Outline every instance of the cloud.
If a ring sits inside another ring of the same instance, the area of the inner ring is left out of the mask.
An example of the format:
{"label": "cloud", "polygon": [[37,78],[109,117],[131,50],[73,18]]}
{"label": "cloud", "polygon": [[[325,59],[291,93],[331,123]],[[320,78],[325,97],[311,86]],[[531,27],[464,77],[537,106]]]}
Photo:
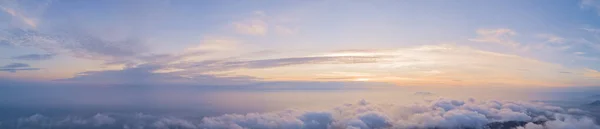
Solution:
{"label": "cloud", "polygon": [[555,35],[549,34],[540,34],[536,36],[543,39],[547,41],[545,42],[554,43],[564,43],[565,41],[565,39],[561,37]]}
{"label": "cloud", "polygon": [[146,48],[145,49],[141,40],[135,39],[129,39],[121,41],[108,41],[88,36],[84,36],[77,39],[66,47],[68,49],[72,51],[76,56],[93,59],[94,58],[113,58],[130,57],[140,53],[144,52]]}
{"label": "cloud", "polygon": [[23,55],[19,56],[11,57],[11,59],[20,60],[48,60],[54,57],[55,56],[57,55],[55,54],[26,54],[28,55]]}
{"label": "cloud", "polygon": [[516,129],[599,129],[600,127],[594,121],[594,120],[588,117],[578,118],[574,116],[570,115],[560,114],[555,114],[555,116],[556,120],[551,120],[546,122],[542,125],[538,124],[528,123],[523,127],[519,127]]}
{"label": "cloud", "polygon": [[589,51],[587,52],[591,52],[595,51],[600,50],[600,44],[596,43],[595,42],[584,39],[582,39],[576,42],[580,44],[577,44],[581,46],[581,47],[585,47],[590,49],[593,51]]}
{"label": "cloud", "polygon": [[339,64],[343,64],[366,63],[372,63],[377,62],[378,59],[385,58],[384,56],[320,56],[318,57],[298,57],[284,58],[270,59],[260,60],[256,60],[237,62],[229,62],[229,64],[236,65],[240,64],[247,68],[262,68],[277,67],[290,65],[311,64],[324,63]]}
{"label": "cloud", "polygon": [[81,128],[102,127],[165,129],[171,128],[192,129],[202,129],[206,128],[215,129],[335,129],[370,129],[391,128],[414,129],[429,129],[434,128],[453,129],[466,128],[479,129],[490,128],[549,129],[569,129],[573,128],[584,129],[600,129],[600,126],[589,117],[567,112],[558,107],[553,107],[542,103],[530,102],[500,101],[491,100],[487,101],[480,101],[472,99],[468,101],[445,99],[441,98],[436,100],[428,101],[405,105],[389,104],[380,104],[370,103],[363,100],[357,103],[344,104],[327,110],[308,110],[292,109],[274,112],[239,114],[230,114],[202,117],[200,120],[188,117],[158,116],[138,113],[134,114],[108,114],[102,113],[89,117],[81,117],[71,116],[66,118],[54,117],[48,117],[38,114],[28,117],[21,118],[16,122],[20,124],[4,124],[0,127],[9,128],[15,125],[25,128],[46,127],[44,128],[77,127]]}
{"label": "cloud", "polygon": [[22,118],[21,118],[18,120],[20,124],[21,123],[30,123],[28,122],[35,123],[40,122],[46,119],[48,119],[48,118],[40,114],[35,114],[33,115],[28,117]]}
{"label": "cloud", "polygon": [[434,93],[430,92],[415,92],[414,95],[425,96],[429,96],[436,95]]}
{"label": "cloud", "polygon": [[13,46],[11,44],[4,40],[0,40],[0,47],[6,47]]}
{"label": "cloud", "polygon": [[[188,70],[194,68],[201,70],[234,71],[239,75],[255,76],[261,78],[269,78],[273,80],[282,80],[293,78],[308,80],[316,79],[323,80],[349,80],[348,77],[363,78],[368,78],[368,81],[393,83],[405,85],[416,85],[435,84],[468,86],[497,84],[520,86],[530,85],[543,86],[562,86],[582,84],[589,85],[599,80],[593,79],[583,79],[582,74],[585,70],[568,68],[555,64],[514,55],[485,51],[465,46],[441,44],[442,45],[427,45],[393,49],[371,50],[336,51],[315,56],[305,57],[291,57],[275,59],[249,60],[244,61],[218,60],[202,62],[183,63],[176,67]],[[278,73],[282,71],[289,73],[298,73],[293,76],[262,74],[255,73]],[[349,73],[360,73],[370,76],[352,76],[352,74],[330,74],[342,71]],[[561,74],[556,71],[570,72],[574,75]],[[518,69],[528,69],[524,71]],[[554,78],[560,76],[564,78]]]}
{"label": "cloud", "polygon": [[[230,40],[224,40],[214,39],[203,43],[194,49],[190,49],[179,54],[161,54],[135,55],[130,58],[121,58],[105,63],[110,64],[125,64],[126,68],[121,70],[91,71],[82,73],[66,80],[90,82],[103,82],[94,80],[110,79],[106,82],[116,83],[120,81],[130,83],[135,82],[148,83],[145,79],[154,82],[164,81],[185,82],[216,82],[204,79],[218,78],[227,80],[282,81],[366,81],[394,83],[406,85],[418,85],[443,83],[445,85],[481,85],[498,84],[519,86],[523,85],[550,86],[577,85],[591,85],[599,79],[583,79],[583,73],[587,70],[566,68],[558,65],[513,55],[478,50],[470,47],[443,44],[439,45],[429,45],[392,49],[370,50],[347,50],[304,56],[273,56],[277,58],[247,58],[248,54],[241,54],[244,56],[218,58],[211,54],[218,51],[227,52],[236,51],[230,50],[231,46],[235,47],[237,43]],[[294,73],[283,75],[279,72]],[[517,71],[520,69],[527,69],[527,71]],[[557,71],[571,74],[561,74]],[[555,75],[560,78],[545,75]]]}
{"label": "cloud", "polygon": [[199,51],[229,51],[237,49],[241,41],[237,40],[233,38],[227,37],[205,37],[202,41],[198,46],[186,48],[185,52],[186,51],[190,52]]}
{"label": "cloud", "polygon": [[559,73],[570,74],[571,74],[571,72],[565,71],[559,71]]}
{"label": "cloud", "polygon": [[142,41],[135,38],[117,41],[112,41],[104,40],[94,36],[86,34],[77,30],[69,30],[73,33],[56,32],[51,34],[42,33],[34,30],[6,29],[0,33],[0,37],[6,37],[4,41],[14,46],[29,47],[36,48],[47,51],[49,53],[56,53],[58,54],[65,53],[75,57],[88,59],[103,60],[113,60],[132,57],[144,52],[147,50]]}
{"label": "cloud", "polygon": [[590,9],[596,11],[600,16],[600,2],[599,2],[596,0],[581,0],[580,5],[581,8],[586,9]]}
{"label": "cloud", "polygon": [[385,56],[315,56],[313,57],[299,57],[277,58],[273,59],[251,60],[242,61],[228,60],[208,60],[197,62],[189,62],[177,64],[174,64],[175,67],[189,70],[210,71],[225,71],[244,68],[245,69],[254,69],[273,68],[278,67],[298,65],[309,64],[349,64],[372,63],[376,63],[379,59],[386,58]]}
{"label": "cloud", "polygon": [[600,29],[592,28],[582,28],[582,30],[589,31],[587,32],[594,33],[600,33]]}
{"label": "cloud", "polygon": [[42,128],[50,128],[54,127],[61,128],[90,128],[107,127],[111,127],[116,123],[116,119],[108,115],[100,113],[98,113],[90,117],[84,118],[77,116],[68,116],[65,118],[54,118],[46,116],[39,114],[35,114],[31,116],[27,117],[19,118],[16,122],[17,128],[29,128],[33,129]]}
{"label": "cloud", "polygon": [[521,127],[517,127],[516,129],[547,129],[542,125],[531,123],[527,123],[526,125]]}
{"label": "cloud", "polygon": [[237,22],[232,23],[233,27],[234,27],[236,32],[243,34],[254,35],[258,35],[263,36],[261,35],[266,35],[268,31],[268,25],[265,21],[258,19],[250,19],[252,20],[248,20]]}
{"label": "cloud", "polygon": [[108,125],[114,124],[116,120],[113,118],[109,116],[102,114],[99,113],[95,115],[91,118],[91,123],[92,121],[93,125],[97,126]]}
{"label": "cloud", "polygon": [[[0,29],[0,40],[1,44],[7,44],[11,46],[24,47],[39,49],[49,53],[71,56],[78,58],[107,61],[122,60],[136,56],[141,53],[147,52],[148,48],[145,43],[151,38],[146,38],[146,34],[141,32],[149,29],[145,23],[156,21],[160,20],[163,5],[168,5],[168,1],[161,0],[155,1],[151,4],[145,4],[123,3],[123,7],[116,7],[113,9],[123,12],[109,16],[114,20],[104,21],[87,22],[95,16],[84,10],[74,11],[77,12],[53,17],[42,17],[47,11],[54,13],[61,10],[54,9],[53,7],[63,6],[64,2],[56,2],[52,0],[45,0],[33,2],[29,1],[21,1],[9,0],[0,2],[1,9],[11,15],[16,22],[17,17],[22,17],[26,23],[33,23],[28,25],[30,27],[8,27]],[[152,20],[147,20],[149,16],[146,14],[152,14]],[[117,19],[113,19],[116,17],[128,17]],[[71,10],[79,10],[75,8],[68,8]],[[132,8],[138,8],[135,10],[128,10]],[[71,19],[66,21],[59,19]],[[34,17],[43,18],[38,20]]]}
{"label": "cloud", "polygon": [[586,72],[583,74],[587,77],[598,78],[600,79],[600,72],[596,70],[592,69],[586,69]]}
{"label": "cloud", "polygon": [[154,72],[163,67],[159,66],[160,65],[144,64],[132,67],[127,67],[121,70],[90,71],[79,73],[75,77],[64,79],[57,80],[57,81],[74,82],[93,84],[100,84],[113,85],[117,84],[144,85],[158,85],[167,83],[170,84],[204,85],[228,85],[243,84],[252,82],[256,79],[251,77],[237,76],[216,75],[197,73],[183,74],[171,73],[173,72],[162,73]]}
{"label": "cloud", "polygon": [[161,118],[161,119],[153,123],[152,126],[158,129],[170,129],[174,128],[179,129],[193,129],[197,128],[197,126],[193,124],[193,123],[183,119],[173,118]]}
{"label": "cloud", "polygon": [[516,34],[517,33],[512,30],[503,28],[498,28],[500,29],[480,29],[476,31],[477,35],[479,35],[475,38],[471,39],[468,40],[475,42],[492,43],[502,44],[501,45],[516,47],[520,44],[510,39],[516,35]]}
{"label": "cloud", "polygon": [[234,27],[235,32],[242,34],[258,36],[264,36],[271,33],[283,36],[287,36],[296,34],[298,32],[298,28],[290,27],[294,25],[279,18],[267,15],[264,11],[254,11],[252,15],[248,18],[238,21],[232,23],[233,29]]}
{"label": "cloud", "polygon": [[[594,38],[582,38],[574,41],[579,48],[584,48],[589,50],[585,53],[592,55],[590,54],[596,54],[595,51],[599,51],[600,49],[600,44],[596,42],[599,42],[598,37],[599,35],[600,37],[600,29],[592,28],[583,28],[583,30],[588,31]],[[590,57],[587,57],[587,58],[591,58]],[[592,58],[594,58],[595,57],[591,57]]]}
{"label": "cloud", "polygon": [[30,67],[30,65],[22,63],[13,63],[0,67],[3,68],[17,68]]}
{"label": "cloud", "polygon": [[579,109],[573,108],[571,108],[566,111],[571,114],[584,115],[588,114],[589,112]]}
{"label": "cloud", "polygon": [[[348,64],[373,63],[382,58],[387,58],[383,56],[327,56],[305,57],[297,57],[242,61],[225,59],[221,60],[205,60],[197,62],[193,61],[188,61],[174,62],[188,55],[157,55],[137,58],[147,62],[145,63],[132,65],[120,70],[90,71],[79,73],[74,78],[60,79],[62,81],[69,81],[95,83],[114,84],[146,84],[167,83],[202,84],[228,85],[231,84],[239,84],[257,81],[256,77],[221,74],[214,74],[214,72],[220,73],[240,69],[261,69],[308,64]],[[122,62],[112,62],[118,64],[123,63],[127,63],[127,60]],[[168,69],[179,69],[174,71]],[[159,71],[167,71],[165,72],[157,72]]]}
{"label": "cloud", "polygon": [[211,56],[211,58],[224,58],[218,55],[221,54],[230,54],[238,52],[242,53],[243,50],[240,44],[241,41],[235,38],[219,36],[208,36],[203,38],[201,42],[197,45],[188,47],[182,51],[178,53],[168,54],[138,54],[133,56],[129,58],[124,58],[116,59],[109,61],[104,64],[109,65],[119,65],[123,64],[127,66],[133,66],[143,64],[153,64],[164,65],[177,63],[188,62],[193,62],[199,59],[206,59],[202,57],[206,57]]}
{"label": "cloud", "polygon": [[297,29],[293,29],[285,26],[280,25],[276,25],[274,28],[275,33],[279,34],[280,35],[292,35],[297,33]]}
{"label": "cloud", "polygon": [[0,6],[0,9],[6,13],[16,18],[17,18],[27,25],[32,28],[36,28],[37,26],[37,24],[34,19],[29,18],[20,13],[15,10],[14,9],[2,6]]}
{"label": "cloud", "polygon": [[[494,83],[509,85],[550,85],[554,86],[561,85],[589,85],[598,79],[583,79],[584,69],[572,69],[549,63],[513,55],[484,51],[465,46],[447,45],[442,44],[392,49],[372,50],[346,50],[307,56],[281,56],[277,58],[263,59],[256,59],[240,57],[235,57],[195,60],[188,60],[188,57],[209,55],[217,49],[204,48],[172,55],[166,54],[138,56],[133,60],[123,60],[117,64],[132,62],[128,67],[132,68],[144,64],[157,66],[151,71],[160,71],[163,75],[186,77],[194,76],[194,74],[213,75],[242,76],[260,78],[265,80],[288,81],[292,79],[312,81],[316,80],[325,81],[351,81],[364,80],[378,82],[386,82],[421,85],[438,82],[446,84],[471,85],[487,85]],[[297,73],[290,77],[273,73],[280,72]],[[544,75],[556,75],[564,78],[556,78]],[[553,78],[554,81],[547,81],[547,78]],[[519,71],[519,69],[527,69],[527,71]],[[460,63],[455,60],[462,60]],[[573,74],[560,74],[567,73]]]}
{"label": "cloud", "polygon": [[4,71],[7,72],[16,73],[18,71],[31,71],[40,70],[40,68],[0,68],[0,71]]}
{"label": "cloud", "polygon": [[[589,123],[587,121],[591,118],[583,117],[575,118],[571,121],[562,119],[557,115],[572,116],[560,111],[550,110],[544,104],[521,102],[497,101],[478,101],[472,100],[467,102],[456,100],[439,99],[434,101],[419,104],[409,105],[391,105],[385,104],[379,105],[366,103],[364,104],[346,104],[343,106],[335,108],[331,111],[324,112],[291,110],[282,112],[258,114],[236,115],[228,115],[204,118],[200,127],[234,127],[251,128],[255,127],[270,128],[283,128],[283,125],[305,125],[301,126],[285,127],[288,128],[300,128],[304,127],[308,124],[318,123],[320,128],[359,128],[363,129],[380,128],[414,128],[418,129],[425,128],[484,128],[491,123],[498,122],[506,122],[517,121],[534,122],[536,117],[545,117],[549,119],[547,123],[540,126],[553,126],[557,123],[583,124],[580,126],[592,129],[600,127],[593,122]],[[320,114],[321,118],[310,121],[303,120],[303,117],[310,114]],[[259,121],[272,121],[272,123],[264,123]],[[561,126],[557,128],[563,128],[568,126]],[[520,125],[513,125],[514,128]],[[250,121],[254,123],[245,122]]]}
{"label": "cloud", "polygon": [[4,66],[0,67],[0,71],[2,71],[14,73],[18,71],[24,71],[41,70],[38,68],[31,68],[30,65],[22,63],[10,63],[12,64],[8,64]]}

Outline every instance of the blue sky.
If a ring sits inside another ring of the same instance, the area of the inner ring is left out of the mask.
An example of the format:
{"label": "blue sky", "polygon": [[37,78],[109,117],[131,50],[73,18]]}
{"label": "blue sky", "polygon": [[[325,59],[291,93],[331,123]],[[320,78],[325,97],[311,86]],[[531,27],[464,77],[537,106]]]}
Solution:
{"label": "blue sky", "polygon": [[27,1],[8,0],[0,2],[0,24],[0,77],[10,80],[41,81],[106,85],[121,84],[160,84],[235,85],[265,82],[296,82],[300,81],[317,82],[380,82],[398,85],[525,86],[597,86],[600,82],[600,2],[594,0],[552,1],[539,0],[525,1],[515,0],[493,1],[269,1],[178,1],[174,0],[130,1],[111,0],[105,1],[77,1],[39,0]]}

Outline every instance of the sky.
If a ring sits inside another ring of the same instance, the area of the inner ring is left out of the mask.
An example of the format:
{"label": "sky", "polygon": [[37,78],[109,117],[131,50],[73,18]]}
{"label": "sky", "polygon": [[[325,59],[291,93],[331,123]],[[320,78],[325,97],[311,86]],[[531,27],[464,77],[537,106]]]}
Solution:
{"label": "sky", "polygon": [[600,58],[600,0],[594,0],[386,0],[374,1],[352,0],[275,1],[235,0],[0,0],[0,128],[27,128],[152,129],[331,129],[409,128],[414,129],[449,128],[494,129],[504,125],[520,129],[600,129]]}
{"label": "sky", "polygon": [[513,0],[495,1],[341,1],[334,0],[320,1],[172,1],[166,0],[144,1],[127,1],[113,0],[101,1],[3,0],[0,4],[0,42],[0,77],[8,81],[61,83],[94,85],[147,84],[224,85],[242,85],[269,82],[372,82],[406,86],[598,86],[600,82],[600,2],[593,0],[556,1],[549,2],[540,0],[526,1]]}

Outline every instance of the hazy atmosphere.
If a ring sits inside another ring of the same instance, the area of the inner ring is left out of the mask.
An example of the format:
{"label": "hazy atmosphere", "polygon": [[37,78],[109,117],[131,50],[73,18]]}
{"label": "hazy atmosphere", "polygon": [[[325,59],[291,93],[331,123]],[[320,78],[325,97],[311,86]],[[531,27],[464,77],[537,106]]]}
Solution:
{"label": "hazy atmosphere", "polygon": [[58,0],[0,0],[0,129],[600,129],[600,0],[373,0],[318,0],[310,1],[288,0]]}

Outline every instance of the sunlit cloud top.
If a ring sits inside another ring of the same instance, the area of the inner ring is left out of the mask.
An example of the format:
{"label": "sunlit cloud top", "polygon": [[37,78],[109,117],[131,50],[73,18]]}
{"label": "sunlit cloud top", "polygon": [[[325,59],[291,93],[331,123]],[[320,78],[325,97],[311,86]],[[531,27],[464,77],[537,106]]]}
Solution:
{"label": "sunlit cloud top", "polygon": [[592,0],[547,2],[542,0],[526,1],[464,1],[460,2],[440,1],[188,1],[166,0],[136,1],[81,1],[41,0],[23,1],[10,0],[0,2],[0,77],[21,80],[107,85],[129,84],[241,85],[268,82],[367,82],[386,83],[404,86],[600,86],[600,2]]}

